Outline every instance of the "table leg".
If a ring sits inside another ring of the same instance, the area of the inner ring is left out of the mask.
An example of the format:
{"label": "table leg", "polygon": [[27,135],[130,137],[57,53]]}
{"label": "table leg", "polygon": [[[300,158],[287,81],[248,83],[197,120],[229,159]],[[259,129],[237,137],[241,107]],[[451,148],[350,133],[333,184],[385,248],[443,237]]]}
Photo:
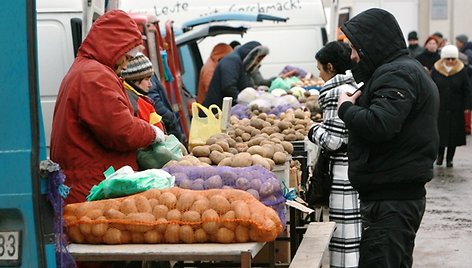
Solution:
{"label": "table leg", "polygon": [[244,251],[242,252],[241,253],[241,268],[251,268],[252,262],[252,256],[250,251]]}

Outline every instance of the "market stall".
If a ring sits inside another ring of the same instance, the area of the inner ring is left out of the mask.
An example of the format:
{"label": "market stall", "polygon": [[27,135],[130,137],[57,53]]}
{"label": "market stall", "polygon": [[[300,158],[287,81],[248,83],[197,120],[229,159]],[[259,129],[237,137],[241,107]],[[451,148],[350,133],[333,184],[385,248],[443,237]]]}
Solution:
{"label": "market stall", "polygon": [[[312,93],[299,89],[293,94],[276,95],[265,92],[246,91],[247,98],[259,96],[244,108],[245,118],[241,107],[215,109],[218,116],[199,122],[217,124],[216,128],[202,127],[217,133],[205,132],[206,137],[200,136],[198,142],[190,143],[188,155],[175,144],[156,146],[138,154],[138,162],[143,169],[158,169],[168,173],[173,179],[173,188],[147,190],[130,195],[69,206],[65,207],[64,216],[68,236],[73,243],[67,247],[76,260],[88,261],[111,260],[195,261],[228,261],[241,263],[241,267],[251,267],[251,261],[266,244],[271,248],[269,263],[274,264],[274,240],[290,238],[293,257],[301,239],[297,231],[304,223],[291,215],[287,222],[286,199],[291,195],[290,164],[293,160],[300,161],[302,177],[308,177],[310,160],[313,156],[313,148],[308,149],[305,138],[312,123],[319,115],[313,116],[311,110],[317,111],[315,106],[306,103],[316,101]],[[274,102],[269,104],[262,102],[260,98]],[[298,181],[293,189],[298,190]],[[95,207],[89,207],[92,202]]]}

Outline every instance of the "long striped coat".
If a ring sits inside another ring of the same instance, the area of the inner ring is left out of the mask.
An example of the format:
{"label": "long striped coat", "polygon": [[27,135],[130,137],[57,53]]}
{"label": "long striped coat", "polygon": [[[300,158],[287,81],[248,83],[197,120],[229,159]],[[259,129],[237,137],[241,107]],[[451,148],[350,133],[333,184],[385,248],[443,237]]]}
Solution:
{"label": "long striped coat", "polygon": [[329,210],[329,215],[330,221],[336,221],[336,229],[330,242],[330,263],[331,267],[357,267],[359,258],[359,247],[361,235],[361,221],[358,194],[352,187],[348,178],[348,156],[345,148],[348,142],[348,132],[343,121],[337,116],[337,101],[341,92],[347,90],[351,92],[355,90],[356,86],[355,82],[350,73],[346,75],[339,74],[328,80],[320,91],[319,102],[323,112],[323,122],[313,125],[309,133],[308,139],[319,146],[329,151],[339,151],[332,154],[331,159],[333,162],[333,182],[331,188]]}

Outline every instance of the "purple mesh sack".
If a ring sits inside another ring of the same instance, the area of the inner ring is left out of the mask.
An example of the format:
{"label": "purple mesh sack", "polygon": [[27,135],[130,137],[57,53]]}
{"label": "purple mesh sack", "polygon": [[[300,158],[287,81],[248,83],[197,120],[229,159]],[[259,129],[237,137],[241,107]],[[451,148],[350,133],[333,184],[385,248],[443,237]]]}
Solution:
{"label": "purple mesh sack", "polygon": [[213,166],[182,166],[174,165],[163,169],[175,177],[175,186],[186,189],[200,190],[211,189],[223,189],[228,188],[244,190],[251,194],[257,199],[267,206],[273,208],[278,214],[284,227],[286,223],[285,198],[282,191],[280,182],[272,172],[261,166],[257,165],[249,167],[233,167],[223,166],[219,167]]}

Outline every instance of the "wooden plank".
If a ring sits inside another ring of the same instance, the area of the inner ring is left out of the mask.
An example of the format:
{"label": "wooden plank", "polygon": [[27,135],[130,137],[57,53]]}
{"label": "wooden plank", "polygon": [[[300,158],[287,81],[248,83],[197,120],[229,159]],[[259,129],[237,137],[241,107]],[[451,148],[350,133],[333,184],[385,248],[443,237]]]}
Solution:
{"label": "wooden plank", "polygon": [[75,259],[79,261],[106,261],[139,260],[172,261],[230,261],[239,262],[244,254],[245,260],[254,258],[266,243],[251,242],[253,243],[216,244],[218,243],[189,244],[136,244],[112,245],[69,244],[68,250]]}
{"label": "wooden plank", "polygon": [[313,267],[319,268],[322,262],[323,256],[327,249],[331,238],[335,229],[335,222],[311,222],[308,227],[304,235],[301,243],[289,267],[298,268],[302,267],[307,268]]}

